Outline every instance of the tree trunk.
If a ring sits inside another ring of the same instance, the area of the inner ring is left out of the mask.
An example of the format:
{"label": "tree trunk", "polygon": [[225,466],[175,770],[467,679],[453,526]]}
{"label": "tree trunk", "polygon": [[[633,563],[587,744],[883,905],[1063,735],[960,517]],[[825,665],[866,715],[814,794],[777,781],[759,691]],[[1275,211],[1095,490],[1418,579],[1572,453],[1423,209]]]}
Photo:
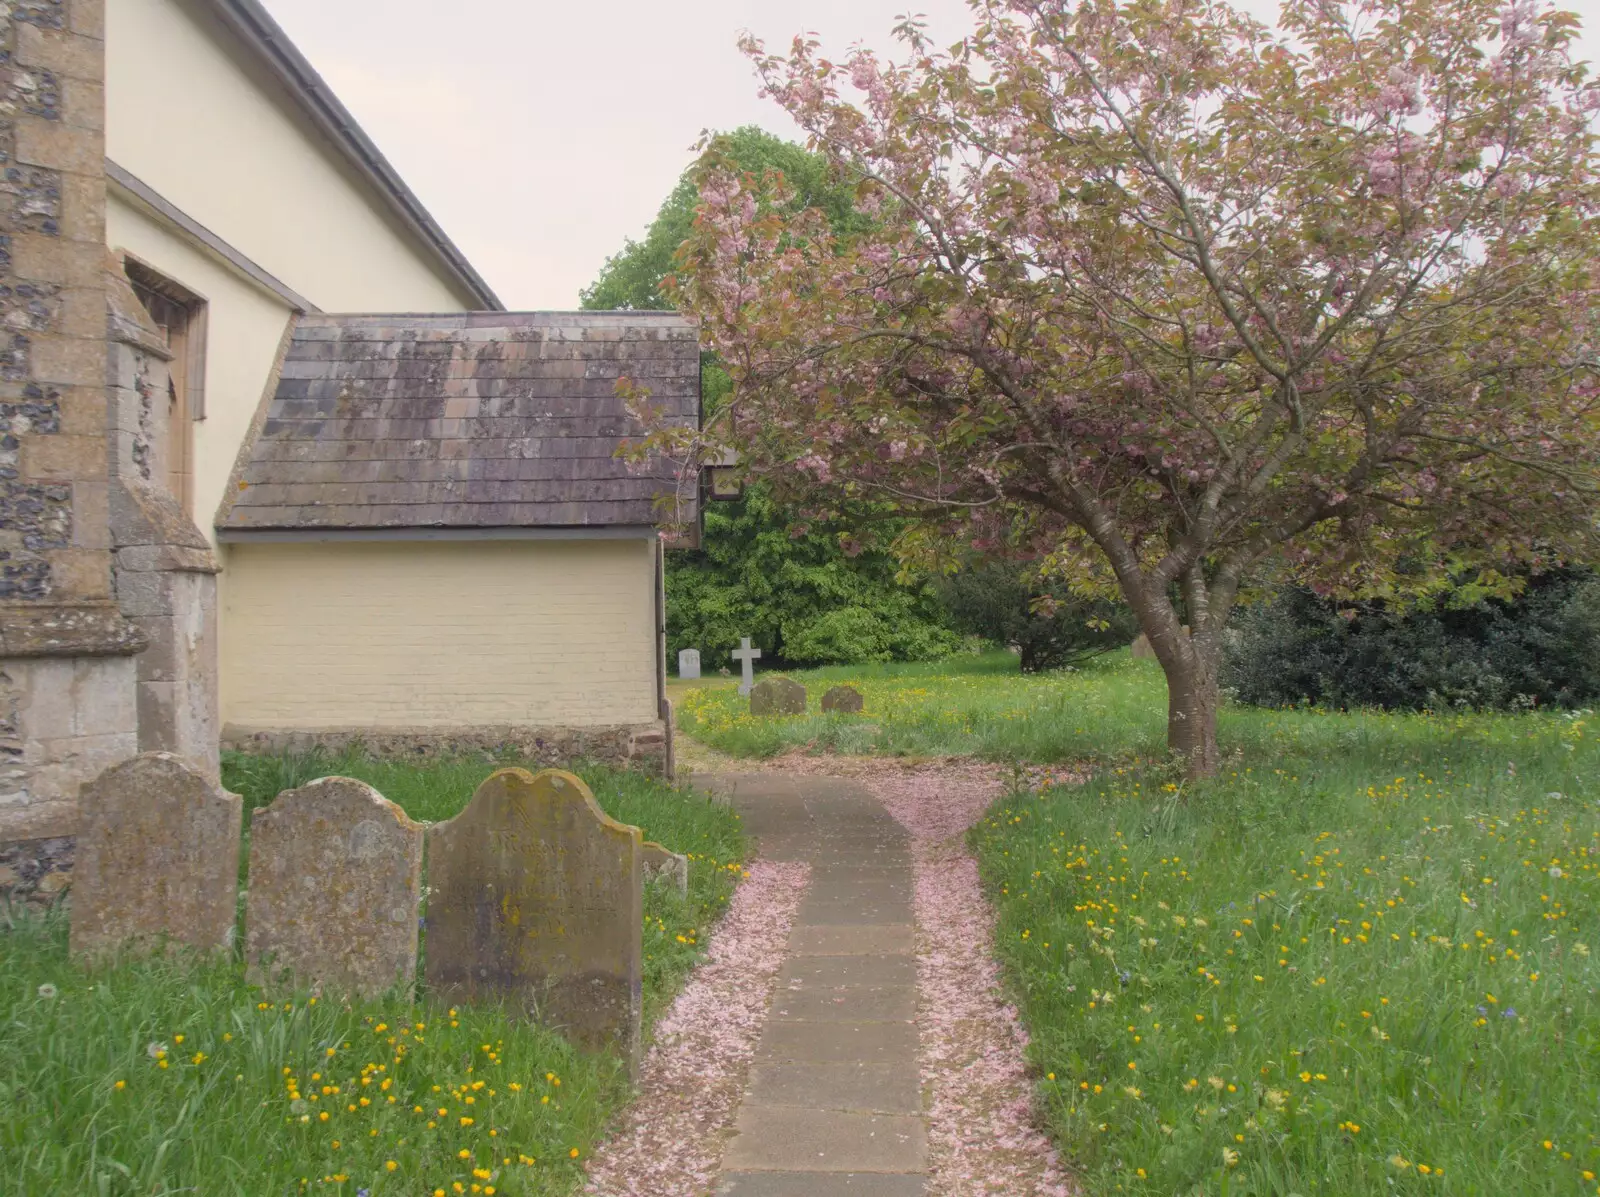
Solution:
{"label": "tree trunk", "polygon": [[1217,738],[1217,718],[1220,699],[1215,670],[1204,658],[1203,652],[1196,646],[1182,653],[1170,664],[1163,662],[1169,691],[1168,748],[1186,757],[1186,773],[1191,780],[1213,776],[1221,766]]}

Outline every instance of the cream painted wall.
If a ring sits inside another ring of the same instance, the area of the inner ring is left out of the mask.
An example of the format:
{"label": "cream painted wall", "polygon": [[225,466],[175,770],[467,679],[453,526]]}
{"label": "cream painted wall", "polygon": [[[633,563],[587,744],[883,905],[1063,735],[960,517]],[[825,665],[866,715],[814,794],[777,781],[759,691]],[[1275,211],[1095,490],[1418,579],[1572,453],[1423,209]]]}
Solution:
{"label": "cream painted wall", "polygon": [[215,542],[214,519],[236,456],[266,387],[291,311],[289,305],[202,253],[163,224],[112,196],[107,203],[107,242],[112,248],[126,251],[208,300],[205,387],[205,418],[194,422],[194,522]]}
{"label": "cream painted wall", "polygon": [[228,545],[222,636],[223,720],[235,730],[448,728],[493,725],[580,727],[655,721],[654,544],[641,540],[335,542]]}
{"label": "cream painted wall", "polygon": [[233,47],[232,36],[206,16],[195,0],[107,0],[107,155],[158,193],[323,310],[338,312],[458,311],[472,305],[420,243],[388,218],[377,198],[264,74],[258,79],[223,49]]}

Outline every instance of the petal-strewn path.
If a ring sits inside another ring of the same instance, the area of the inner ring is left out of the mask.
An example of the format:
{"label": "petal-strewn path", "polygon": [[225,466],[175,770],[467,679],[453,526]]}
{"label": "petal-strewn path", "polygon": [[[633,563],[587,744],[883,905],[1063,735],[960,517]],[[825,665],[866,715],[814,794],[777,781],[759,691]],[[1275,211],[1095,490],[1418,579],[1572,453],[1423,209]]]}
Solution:
{"label": "petal-strewn path", "polygon": [[[1047,1139],[1030,1124],[1030,1082],[1021,1057],[1027,1040],[1013,1009],[1003,1002],[991,949],[991,916],[961,836],[1002,789],[992,769],[948,762],[910,770],[885,762],[859,762],[849,778],[772,772],[719,777],[766,859],[809,862],[812,881],[796,918],[767,1024],[723,1164],[722,1197],[892,1197],[1065,1196],[1075,1191]],[[837,767],[842,761],[814,761],[811,768]]]}
{"label": "petal-strewn path", "polygon": [[757,845],[757,860],[712,939],[709,958],[659,1025],[642,1073],[640,1101],[590,1164],[591,1194],[686,1197],[1067,1197],[1076,1191],[1047,1140],[1030,1122],[1030,1085],[1022,1059],[1027,1036],[1001,994],[991,941],[992,920],[962,835],[1002,789],[994,769],[948,761],[910,769],[883,760],[792,758],[770,771],[702,776],[697,783],[732,801]]}

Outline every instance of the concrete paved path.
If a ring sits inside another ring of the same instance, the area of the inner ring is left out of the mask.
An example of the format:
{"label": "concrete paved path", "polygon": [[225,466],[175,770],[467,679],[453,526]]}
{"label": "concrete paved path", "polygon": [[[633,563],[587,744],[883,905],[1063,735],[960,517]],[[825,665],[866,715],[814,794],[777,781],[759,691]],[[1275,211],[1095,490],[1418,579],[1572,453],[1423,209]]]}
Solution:
{"label": "concrete paved path", "polygon": [[916,964],[913,945],[912,863],[907,834],[863,788],[838,779],[742,774],[697,779],[697,783],[726,793],[765,859],[808,861],[812,879],[795,922],[769,1017],[724,1159],[719,1194],[728,1197],[923,1197],[927,1155],[918,1059]]}

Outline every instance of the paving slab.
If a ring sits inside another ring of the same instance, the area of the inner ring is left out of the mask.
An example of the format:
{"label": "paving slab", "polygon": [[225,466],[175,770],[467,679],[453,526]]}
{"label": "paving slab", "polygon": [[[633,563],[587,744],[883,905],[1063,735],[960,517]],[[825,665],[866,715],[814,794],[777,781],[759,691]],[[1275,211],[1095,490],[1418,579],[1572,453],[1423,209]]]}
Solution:
{"label": "paving slab", "polygon": [[916,961],[910,953],[879,956],[817,954],[802,956],[791,956],[781,967],[778,977],[779,991],[791,982],[832,986],[845,985],[914,985],[916,981]]}
{"label": "paving slab", "polygon": [[914,1115],[921,1113],[921,1089],[919,1075],[898,1065],[878,1065],[859,1063],[827,1063],[768,1060],[753,1066],[748,1089],[748,1100],[755,1104],[800,1106],[823,1109]]}
{"label": "paving slab", "polygon": [[794,955],[879,955],[910,954],[913,950],[913,925],[908,923],[895,925],[826,925],[796,926],[791,933],[790,950]]}
{"label": "paving slab", "polygon": [[926,1177],[918,1174],[872,1173],[760,1172],[729,1172],[724,1174],[717,1197],[925,1197]]}
{"label": "paving slab", "polygon": [[779,1059],[827,1063],[847,1063],[898,1064],[914,1074],[917,1070],[918,1031],[914,1023],[897,1021],[835,1022],[778,1021],[769,1021],[757,1050],[757,1060]]}
{"label": "paving slab", "polygon": [[844,899],[813,897],[803,901],[797,912],[795,926],[820,925],[828,926],[909,925],[915,920],[910,897],[883,899],[848,898]]}
{"label": "paving slab", "polygon": [[770,1015],[774,1020],[793,1021],[861,1022],[866,1021],[912,1021],[915,1017],[917,994],[915,986],[809,985],[797,983],[789,986],[780,985],[774,994]]}
{"label": "paving slab", "polygon": [[754,1104],[747,1099],[737,1118],[734,1136],[723,1159],[725,1169],[830,1172],[915,1172],[925,1167],[926,1143],[922,1117],[809,1109],[804,1107]]}
{"label": "paving slab", "polygon": [[729,1197],[922,1197],[926,1190],[926,1142],[919,1063],[912,863],[907,833],[868,792],[841,779],[734,774],[697,783],[727,795],[765,859],[806,861],[811,867],[809,886],[798,911],[726,1156],[718,1194]]}

